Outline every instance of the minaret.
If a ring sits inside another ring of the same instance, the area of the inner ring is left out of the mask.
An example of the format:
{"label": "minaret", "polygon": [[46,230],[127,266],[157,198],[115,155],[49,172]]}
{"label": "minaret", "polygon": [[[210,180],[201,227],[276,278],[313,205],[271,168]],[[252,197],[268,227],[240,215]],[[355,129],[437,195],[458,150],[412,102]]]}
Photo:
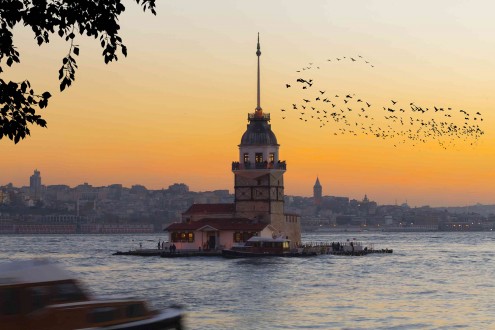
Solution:
{"label": "minaret", "polygon": [[270,224],[278,233],[288,237],[292,242],[297,243],[301,241],[300,222],[292,218],[286,218],[284,211],[284,186],[283,175],[286,170],[286,161],[279,161],[279,145],[269,123],[270,119],[270,113],[263,113],[260,104],[260,58],[261,53],[258,34],[257,53],[257,106],[254,113],[248,113],[248,124],[239,144],[239,161],[232,162],[232,170],[235,176],[235,216],[248,218],[254,221]]}
{"label": "minaret", "polygon": [[321,204],[322,194],[322,187],[319,181],[319,180],[318,176],[317,178],[313,188],[313,194],[314,202],[316,205],[320,205]]}

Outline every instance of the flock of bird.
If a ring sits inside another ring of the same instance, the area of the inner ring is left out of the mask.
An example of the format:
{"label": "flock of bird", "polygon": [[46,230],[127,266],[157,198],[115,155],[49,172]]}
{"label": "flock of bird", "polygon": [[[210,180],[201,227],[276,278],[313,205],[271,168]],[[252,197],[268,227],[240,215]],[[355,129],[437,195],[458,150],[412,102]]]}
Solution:
{"label": "flock of bird", "polygon": [[[314,121],[318,123],[320,128],[329,127],[335,134],[366,135],[383,139],[392,139],[394,146],[410,142],[413,146],[435,140],[444,149],[455,145],[459,140],[474,145],[484,133],[480,126],[483,118],[480,112],[472,113],[462,109],[457,109],[435,105],[428,107],[422,106],[413,102],[402,102],[391,98],[385,105],[376,105],[353,93],[337,93],[317,87],[313,79],[305,78],[298,78],[293,82],[285,83],[286,90],[297,89],[303,90],[304,97],[287,108],[282,109],[282,120],[295,114],[302,123]],[[327,62],[339,62],[343,61],[358,62],[374,67],[371,63],[360,55],[353,57],[344,57],[328,59]],[[297,73],[319,70],[321,66],[311,63],[296,71]]]}

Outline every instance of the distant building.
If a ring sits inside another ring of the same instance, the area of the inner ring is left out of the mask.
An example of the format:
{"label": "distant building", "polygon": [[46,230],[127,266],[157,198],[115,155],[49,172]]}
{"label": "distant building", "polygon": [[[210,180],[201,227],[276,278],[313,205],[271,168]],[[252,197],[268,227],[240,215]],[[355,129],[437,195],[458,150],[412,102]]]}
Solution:
{"label": "distant building", "polygon": [[35,200],[41,200],[42,186],[40,173],[36,168],[33,175],[30,178],[30,197]]}
{"label": "distant building", "polygon": [[174,183],[174,184],[169,186],[168,189],[169,192],[176,194],[184,194],[188,192],[189,192],[189,188],[186,184],[182,183]]}
{"label": "distant building", "polygon": [[363,199],[362,203],[367,204],[369,203],[369,200],[366,194],[365,195]]}

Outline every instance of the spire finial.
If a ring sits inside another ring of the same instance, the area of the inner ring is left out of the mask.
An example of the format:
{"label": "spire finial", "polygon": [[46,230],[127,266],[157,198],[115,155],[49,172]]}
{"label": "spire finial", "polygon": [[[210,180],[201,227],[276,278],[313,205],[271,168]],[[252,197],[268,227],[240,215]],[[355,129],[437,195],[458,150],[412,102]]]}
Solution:
{"label": "spire finial", "polygon": [[259,31],[258,34],[257,50],[256,54],[258,58],[257,77],[257,102],[256,113],[260,114],[262,113],[262,109],[260,105],[260,55],[261,55],[259,39]]}
{"label": "spire finial", "polygon": [[259,31],[258,33],[257,48],[257,53],[256,51],[257,56],[260,56],[261,54],[260,50],[259,35]]}

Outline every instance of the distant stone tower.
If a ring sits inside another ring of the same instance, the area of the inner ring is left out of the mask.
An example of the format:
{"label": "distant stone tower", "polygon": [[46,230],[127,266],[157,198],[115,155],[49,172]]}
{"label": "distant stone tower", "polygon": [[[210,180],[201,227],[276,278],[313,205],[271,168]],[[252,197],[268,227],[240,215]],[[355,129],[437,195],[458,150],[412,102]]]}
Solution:
{"label": "distant stone tower", "polygon": [[316,205],[320,205],[321,204],[322,196],[322,187],[319,181],[319,178],[317,177],[315,184],[313,188],[313,194],[314,202]]}
{"label": "distant stone tower", "polygon": [[271,224],[279,233],[289,237],[292,242],[300,242],[300,221],[293,221],[291,217],[284,215],[284,184],[283,175],[286,170],[286,162],[279,159],[279,145],[269,123],[270,119],[270,113],[263,113],[260,103],[260,47],[258,34],[257,52],[258,60],[257,91],[257,106],[254,112],[248,114],[248,124],[239,144],[239,161],[232,164],[232,169],[235,176],[235,216],[240,217],[245,217],[259,222]]}

